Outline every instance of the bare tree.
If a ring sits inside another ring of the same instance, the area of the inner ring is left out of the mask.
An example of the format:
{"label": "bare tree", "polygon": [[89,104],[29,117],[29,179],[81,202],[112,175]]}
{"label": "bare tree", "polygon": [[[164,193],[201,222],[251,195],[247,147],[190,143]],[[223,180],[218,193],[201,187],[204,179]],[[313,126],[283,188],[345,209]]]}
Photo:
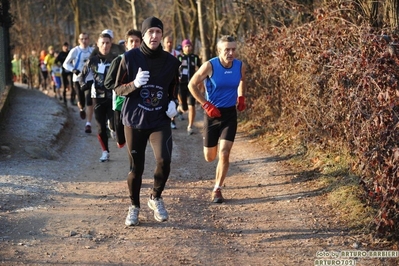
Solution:
{"label": "bare tree", "polygon": [[125,0],[126,2],[130,4],[132,12],[131,15],[132,13],[132,25],[133,29],[137,29],[137,18],[136,11],[135,0]]}
{"label": "bare tree", "polygon": [[70,0],[70,3],[74,17],[75,33],[75,38],[74,36],[75,43],[78,43],[78,39],[79,35],[82,31],[80,21],[80,10],[78,0]]}
{"label": "bare tree", "polygon": [[395,28],[397,29],[399,25],[398,21],[399,9],[399,0],[388,0],[386,1],[386,5],[385,7],[387,19],[386,19],[388,22],[390,27]]}
{"label": "bare tree", "polygon": [[202,43],[201,50],[201,57],[203,62],[208,61],[210,56],[209,53],[209,48],[208,41],[205,34],[205,23],[204,18],[202,1],[201,0],[197,0],[198,15],[199,23],[199,28],[201,43]]}

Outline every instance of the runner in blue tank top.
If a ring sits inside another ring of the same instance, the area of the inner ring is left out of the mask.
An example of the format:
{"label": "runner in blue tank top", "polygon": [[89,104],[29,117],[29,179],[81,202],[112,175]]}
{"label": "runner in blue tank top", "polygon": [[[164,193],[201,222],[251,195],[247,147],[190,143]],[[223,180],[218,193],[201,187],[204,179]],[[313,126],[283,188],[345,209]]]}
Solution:
{"label": "runner in blue tank top", "polygon": [[[219,159],[216,170],[215,181],[215,186],[212,193],[212,201],[215,203],[222,203],[224,199],[221,192],[221,188],[228,172],[230,152],[235,138],[237,127],[237,114],[236,110],[241,111],[245,110],[245,92],[246,88],[245,73],[246,67],[242,61],[235,59],[237,45],[235,39],[230,36],[222,36],[217,44],[218,56],[204,63],[191,79],[188,86],[191,93],[201,104],[206,113],[204,120],[204,156],[206,161],[211,162],[219,155]],[[200,89],[203,82],[205,85],[205,98]],[[218,150],[218,141],[220,146]]]}

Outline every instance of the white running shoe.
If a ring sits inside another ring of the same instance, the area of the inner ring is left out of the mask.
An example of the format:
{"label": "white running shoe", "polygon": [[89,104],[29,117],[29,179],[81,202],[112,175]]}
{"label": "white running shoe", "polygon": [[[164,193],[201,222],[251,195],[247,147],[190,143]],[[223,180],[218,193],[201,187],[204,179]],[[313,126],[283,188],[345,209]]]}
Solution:
{"label": "white running shoe", "polygon": [[154,217],[157,221],[161,222],[169,220],[168,219],[168,214],[165,208],[164,203],[162,198],[157,198],[151,199],[151,196],[150,199],[148,201],[148,205],[154,212]]}
{"label": "white running shoe", "polygon": [[132,205],[132,206],[129,207],[129,210],[125,221],[125,225],[128,226],[134,226],[139,225],[139,221],[138,219],[140,208],[137,207]]}
{"label": "white running shoe", "polygon": [[177,129],[176,125],[174,121],[171,121],[171,128],[173,129]]}
{"label": "white running shoe", "polygon": [[103,162],[108,161],[110,156],[109,155],[108,151],[104,151],[103,150],[102,155],[100,158],[100,162]]}

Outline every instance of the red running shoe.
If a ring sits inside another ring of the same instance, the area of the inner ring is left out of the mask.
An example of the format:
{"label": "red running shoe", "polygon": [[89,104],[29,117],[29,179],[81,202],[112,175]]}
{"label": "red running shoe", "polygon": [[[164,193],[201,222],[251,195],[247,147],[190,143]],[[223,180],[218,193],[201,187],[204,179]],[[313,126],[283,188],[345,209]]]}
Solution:
{"label": "red running shoe", "polygon": [[118,149],[119,148],[123,148],[125,145],[125,143],[119,144],[118,142],[117,144]]}

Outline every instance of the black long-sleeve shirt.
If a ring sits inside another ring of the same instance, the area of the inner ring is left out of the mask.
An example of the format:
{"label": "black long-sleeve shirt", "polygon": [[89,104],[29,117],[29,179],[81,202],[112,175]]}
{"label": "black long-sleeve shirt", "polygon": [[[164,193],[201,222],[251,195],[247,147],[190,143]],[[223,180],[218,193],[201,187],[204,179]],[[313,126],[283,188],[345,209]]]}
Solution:
{"label": "black long-sleeve shirt", "polygon": [[[140,48],[136,48],[125,53],[120,62],[115,83],[114,89],[117,95],[126,96],[122,109],[123,125],[139,129],[150,129],[166,125],[170,123],[170,119],[165,113],[168,108],[169,101],[176,99],[179,74],[180,61],[165,51],[160,51],[155,57],[146,55],[142,52]],[[139,88],[135,87],[133,82],[136,77],[139,67],[144,71],[149,71],[150,78],[146,85]],[[112,80],[105,81],[108,89],[112,88]]]}
{"label": "black long-sleeve shirt", "polygon": [[[111,63],[115,56],[116,55],[110,54],[104,55],[99,54],[91,56],[84,66],[82,70],[82,77],[80,83],[83,89],[91,89],[91,94],[92,98],[105,98],[112,99],[112,91],[106,90],[105,83],[105,79]],[[92,88],[86,88],[87,84],[91,84],[86,79],[91,71],[93,78]]]}

